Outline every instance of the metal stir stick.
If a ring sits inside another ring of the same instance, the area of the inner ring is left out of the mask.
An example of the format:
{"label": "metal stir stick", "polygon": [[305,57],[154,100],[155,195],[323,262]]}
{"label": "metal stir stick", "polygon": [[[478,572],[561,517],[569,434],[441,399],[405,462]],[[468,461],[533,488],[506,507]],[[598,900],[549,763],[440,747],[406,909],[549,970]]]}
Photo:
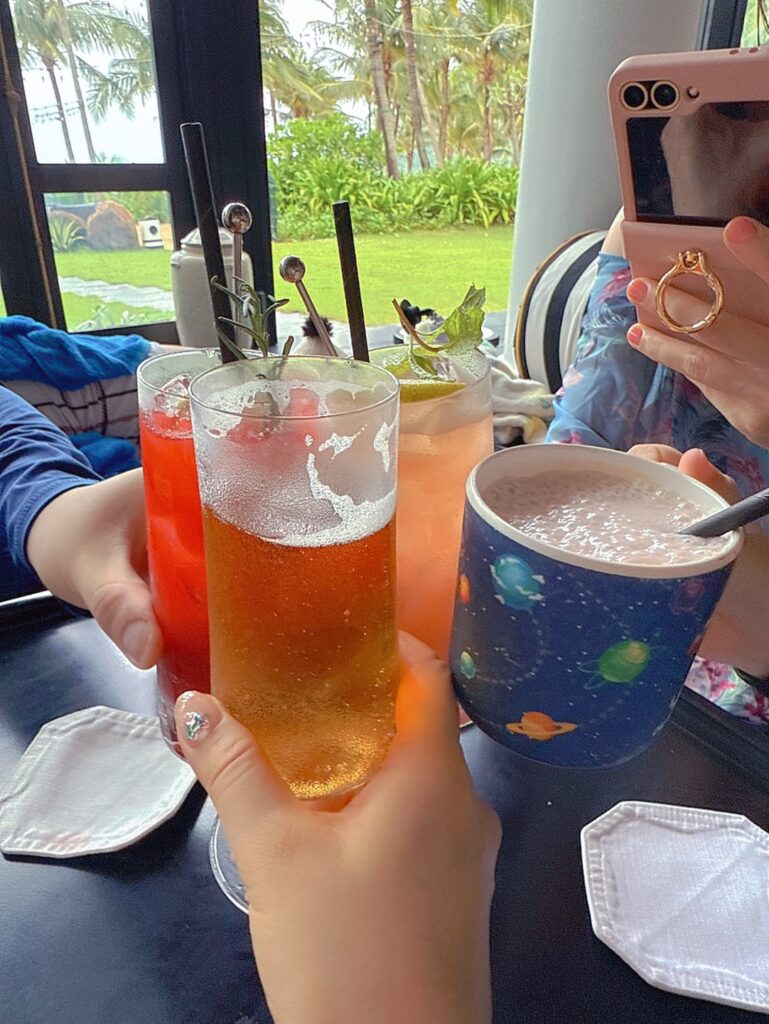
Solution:
{"label": "metal stir stick", "polygon": [[[231,202],[224,207],[221,218],[222,224],[233,236],[233,291],[238,292],[239,288],[238,281],[242,280],[243,235],[252,227],[252,214],[245,204],[238,202]],[[236,330],[236,344],[243,349],[245,341],[244,331]],[[235,308],[233,312],[233,318],[237,323],[240,319],[239,309]]]}
{"label": "metal stir stick", "polygon": [[327,355],[332,356],[338,355],[327,329],[311,299],[303,280],[305,272],[305,266],[302,260],[296,256],[286,256],[279,265],[279,273],[283,280],[296,286],[316,330],[317,335],[326,350]]}

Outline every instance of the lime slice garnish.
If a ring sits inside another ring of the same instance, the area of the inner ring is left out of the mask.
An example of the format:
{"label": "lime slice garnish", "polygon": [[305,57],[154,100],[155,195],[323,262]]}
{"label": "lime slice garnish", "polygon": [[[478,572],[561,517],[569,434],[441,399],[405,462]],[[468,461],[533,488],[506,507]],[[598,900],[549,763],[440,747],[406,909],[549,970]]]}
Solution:
{"label": "lime slice garnish", "polygon": [[413,376],[413,369],[408,354],[408,350],[400,346],[398,350],[394,352],[388,350],[383,353],[374,350],[371,355],[372,361],[377,365],[393,374],[397,379],[403,379]]}
{"label": "lime slice garnish", "polygon": [[465,387],[464,382],[452,381],[437,379],[414,379],[400,381],[400,401],[405,402],[415,402],[444,397],[460,390]]}

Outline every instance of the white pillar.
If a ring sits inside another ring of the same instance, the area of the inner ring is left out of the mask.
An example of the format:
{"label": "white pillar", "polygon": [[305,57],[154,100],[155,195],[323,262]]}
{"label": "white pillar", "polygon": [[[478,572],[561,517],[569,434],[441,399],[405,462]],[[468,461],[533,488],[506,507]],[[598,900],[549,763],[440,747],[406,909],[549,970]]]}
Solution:
{"label": "white pillar", "polygon": [[535,0],[513,253],[513,263],[506,332],[506,350],[512,362],[512,343],[518,310],[526,284],[540,262],[568,237],[581,231],[608,228],[620,204],[618,176],[607,99],[607,80],[617,64],[630,55],[691,50],[696,47],[702,0]]}

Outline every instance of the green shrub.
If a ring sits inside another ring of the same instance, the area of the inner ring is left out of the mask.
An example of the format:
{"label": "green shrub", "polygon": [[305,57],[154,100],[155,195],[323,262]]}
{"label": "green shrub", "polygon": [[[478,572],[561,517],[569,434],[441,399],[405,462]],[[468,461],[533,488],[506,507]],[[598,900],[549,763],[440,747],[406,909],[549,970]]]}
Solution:
{"label": "green shrub", "polygon": [[63,253],[70,252],[83,247],[86,243],[86,225],[80,218],[66,211],[53,210],[49,212],[48,223],[52,246],[55,253]]}
{"label": "green shrub", "polygon": [[365,132],[340,112],[317,118],[294,118],[283,125],[270,137],[268,158],[271,170],[275,176],[288,182],[292,172],[300,167],[303,161],[311,157],[318,158],[340,157],[363,168],[384,173],[385,166],[383,145],[380,134]]}
{"label": "green shrub", "polygon": [[495,223],[509,223],[513,220],[518,180],[518,168],[499,163],[487,163],[480,159],[458,158],[427,171],[408,174],[396,182],[385,175],[382,139],[378,132],[365,133],[340,113],[316,119],[295,119],[280,128],[270,141],[269,166],[279,211],[276,228],[277,238],[301,240],[334,236],[331,204],[338,200],[349,200],[356,232],[373,234],[418,228],[440,228],[453,225],[481,225],[487,229]]}
{"label": "green shrub", "polygon": [[123,205],[131,214],[136,222],[143,219],[156,218],[163,223],[169,223],[171,218],[168,194],[163,191],[147,191],[145,192],[115,192],[106,194],[97,198],[111,199]]}
{"label": "green shrub", "polygon": [[293,240],[300,241],[334,237],[335,232],[333,216],[330,210],[319,215],[311,215],[301,208],[293,205],[281,209],[277,226],[276,241]]}
{"label": "green shrub", "polygon": [[490,164],[478,159],[458,158],[418,175],[413,186],[412,203],[441,226],[448,224],[465,225],[479,224],[488,229],[494,223],[510,223],[513,218],[517,194],[518,168],[497,164]]}

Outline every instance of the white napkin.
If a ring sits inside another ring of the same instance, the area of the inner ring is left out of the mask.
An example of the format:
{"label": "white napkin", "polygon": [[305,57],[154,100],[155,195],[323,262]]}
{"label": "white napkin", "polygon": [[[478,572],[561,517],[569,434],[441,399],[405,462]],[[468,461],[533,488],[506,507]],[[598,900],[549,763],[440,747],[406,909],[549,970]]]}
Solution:
{"label": "white napkin", "polygon": [[176,813],[194,784],[195,777],[191,769],[165,746],[157,718],[101,707],[91,707],[59,718],[42,727],[0,792],[0,851],[7,854],[27,854],[61,858],[119,850],[138,841]]}
{"label": "white napkin", "polygon": [[546,386],[539,382],[521,378],[512,368],[503,354],[499,354],[491,346],[484,344],[481,348],[490,363],[492,375],[491,380],[494,433],[497,443],[508,446],[520,433],[525,443],[543,442],[548,422],[553,418],[553,397]]}
{"label": "white napkin", "polygon": [[742,815],[668,805],[632,801],[622,802],[584,828],[581,835],[583,870],[594,934],[623,958],[648,983],[663,990],[756,1011],[769,1010],[769,835]]}

